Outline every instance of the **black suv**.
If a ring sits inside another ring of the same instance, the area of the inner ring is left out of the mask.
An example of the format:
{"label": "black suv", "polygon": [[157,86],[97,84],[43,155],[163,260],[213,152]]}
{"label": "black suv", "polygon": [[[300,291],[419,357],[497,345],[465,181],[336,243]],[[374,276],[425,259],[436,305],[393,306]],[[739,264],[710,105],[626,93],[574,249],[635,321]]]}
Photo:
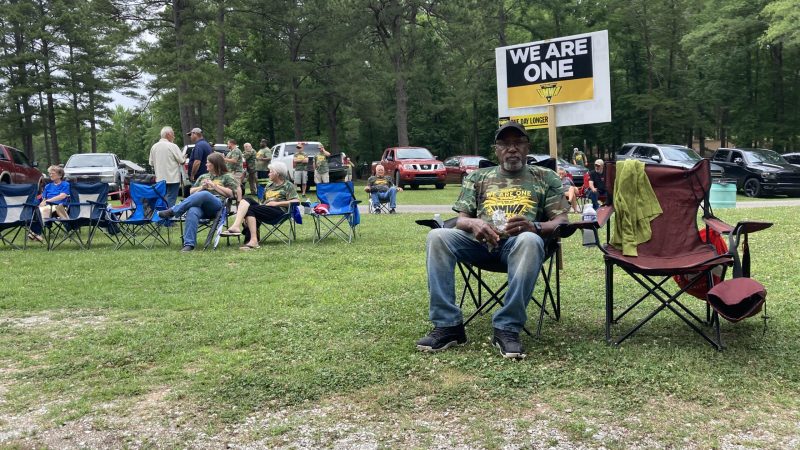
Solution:
{"label": "black suv", "polygon": [[773,150],[753,148],[720,148],[714,153],[712,160],[717,164],[724,167],[726,178],[736,179],[737,188],[743,190],[745,195],[752,197],[773,194],[784,194],[796,196],[800,195],[800,168],[791,165],[779,154]]}

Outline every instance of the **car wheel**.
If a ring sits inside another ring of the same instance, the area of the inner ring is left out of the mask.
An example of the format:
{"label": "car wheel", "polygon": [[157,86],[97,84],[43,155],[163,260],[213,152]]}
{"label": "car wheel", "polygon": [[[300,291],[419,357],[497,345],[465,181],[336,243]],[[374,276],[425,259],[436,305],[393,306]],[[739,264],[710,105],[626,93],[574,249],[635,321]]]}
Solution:
{"label": "car wheel", "polygon": [[462,186],[466,177],[466,174],[465,173],[461,175],[460,179],[460,183]]}
{"label": "car wheel", "polygon": [[396,171],[395,174],[395,186],[402,189],[403,188],[403,184],[402,184],[399,171]]}
{"label": "car wheel", "polygon": [[4,177],[0,178],[0,184],[10,184],[10,178],[8,177]]}
{"label": "car wheel", "polygon": [[745,182],[744,187],[744,192],[746,196],[751,197],[758,197],[761,193],[761,185],[759,181],[754,178],[750,178]]}
{"label": "car wheel", "polygon": [[444,189],[445,187],[445,183],[436,183],[435,185],[436,189]]}
{"label": "car wheel", "polygon": [[411,184],[410,187],[412,190],[417,190],[419,189],[419,185],[417,184]]}

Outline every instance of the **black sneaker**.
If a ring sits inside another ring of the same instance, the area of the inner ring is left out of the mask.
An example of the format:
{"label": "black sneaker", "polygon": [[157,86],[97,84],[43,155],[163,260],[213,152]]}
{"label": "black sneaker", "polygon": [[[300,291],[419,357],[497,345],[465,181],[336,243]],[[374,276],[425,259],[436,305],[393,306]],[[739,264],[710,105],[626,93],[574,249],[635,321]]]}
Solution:
{"label": "black sneaker", "polygon": [[519,333],[500,329],[494,327],[493,345],[498,348],[501,354],[505,358],[522,359],[526,356],[519,337]]}
{"label": "black sneaker", "polygon": [[463,345],[467,343],[467,338],[463,324],[450,327],[435,327],[429,334],[417,341],[416,345],[418,350],[426,352],[436,352],[443,351],[452,346],[457,345]]}
{"label": "black sneaker", "polygon": [[373,211],[375,214],[379,214],[381,213],[381,209],[378,207],[376,209],[375,207]]}
{"label": "black sneaker", "polygon": [[389,214],[395,214],[396,212],[394,208],[392,208],[389,210]]}
{"label": "black sneaker", "polygon": [[163,219],[167,219],[171,218],[175,216],[175,214],[171,208],[166,209],[161,211],[158,211],[158,214],[159,218]]}
{"label": "black sneaker", "polygon": [[194,247],[192,246],[187,245],[183,247],[181,251],[184,252],[190,252],[194,250]]}

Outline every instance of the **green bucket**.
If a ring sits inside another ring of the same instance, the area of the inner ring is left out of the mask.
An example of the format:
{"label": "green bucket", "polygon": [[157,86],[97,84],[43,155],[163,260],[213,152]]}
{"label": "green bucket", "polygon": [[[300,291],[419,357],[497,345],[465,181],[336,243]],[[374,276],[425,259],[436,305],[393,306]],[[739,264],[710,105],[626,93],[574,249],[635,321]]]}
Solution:
{"label": "green bucket", "polygon": [[710,201],[711,207],[716,209],[729,208],[736,208],[736,183],[732,180],[720,180],[712,183],[710,191]]}

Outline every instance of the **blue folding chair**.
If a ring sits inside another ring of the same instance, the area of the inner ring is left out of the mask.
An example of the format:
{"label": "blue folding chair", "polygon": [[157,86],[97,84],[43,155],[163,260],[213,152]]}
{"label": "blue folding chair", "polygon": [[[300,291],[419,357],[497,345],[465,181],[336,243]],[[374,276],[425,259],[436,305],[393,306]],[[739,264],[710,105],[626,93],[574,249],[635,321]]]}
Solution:
{"label": "blue folding chair", "polygon": [[0,184],[0,242],[18,250],[22,248],[14,243],[21,231],[23,235],[23,248],[27,248],[28,235],[34,222],[38,220],[41,225],[41,219],[36,203],[38,188],[37,184],[19,184],[15,185],[5,184]]}
{"label": "blue folding chair", "polygon": [[328,214],[319,214],[313,211],[311,215],[314,220],[315,230],[314,243],[317,243],[330,236],[335,236],[350,244],[356,235],[356,227],[360,222],[360,215],[358,209],[359,201],[355,198],[352,181],[331,183],[316,184],[317,196],[320,202],[329,206]]}
{"label": "blue folding chair", "polygon": [[[118,233],[116,249],[120,248],[127,243],[133,246],[140,245],[146,248],[153,248],[159,241],[169,247],[169,220],[160,219],[156,212],[168,209],[166,197],[166,181],[163,180],[153,185],[136,183],[131,183],[129,187],[130,196],[133,206],[121,208],[108,208],[108,218],[110,226],[115,226]],[[166,240],[161,234],[161,227],[167,228]],[[122,217],[128,215],[127,219]]]}
{"label": "blue folding chair", "polygon": [[[289,246],[296,238],[296,224],[302,224],[302,216],[299,209],[299,203],[292,203],[288,211],[281,216],[270,222],[259,222],[259,229],[264,228],[263,232],[259,231],[259,243],[265,243],[270,237],[274,237]],[[282,229],[288,227],[288,230]]]}
{"label": "blue folding chair", "polygon": [[[109,187],[107,183],[70,183],[70,199],[67,208],[69,219],[51,218],[44,222],[49,250],[53,250],[68,240],[74,242],[80,249],[86,249],[90,247],[95,233],[100,226],[109,226],[106,215]],[[82,227],[89,227],[89,232],[85,241],[81,232]]]}

